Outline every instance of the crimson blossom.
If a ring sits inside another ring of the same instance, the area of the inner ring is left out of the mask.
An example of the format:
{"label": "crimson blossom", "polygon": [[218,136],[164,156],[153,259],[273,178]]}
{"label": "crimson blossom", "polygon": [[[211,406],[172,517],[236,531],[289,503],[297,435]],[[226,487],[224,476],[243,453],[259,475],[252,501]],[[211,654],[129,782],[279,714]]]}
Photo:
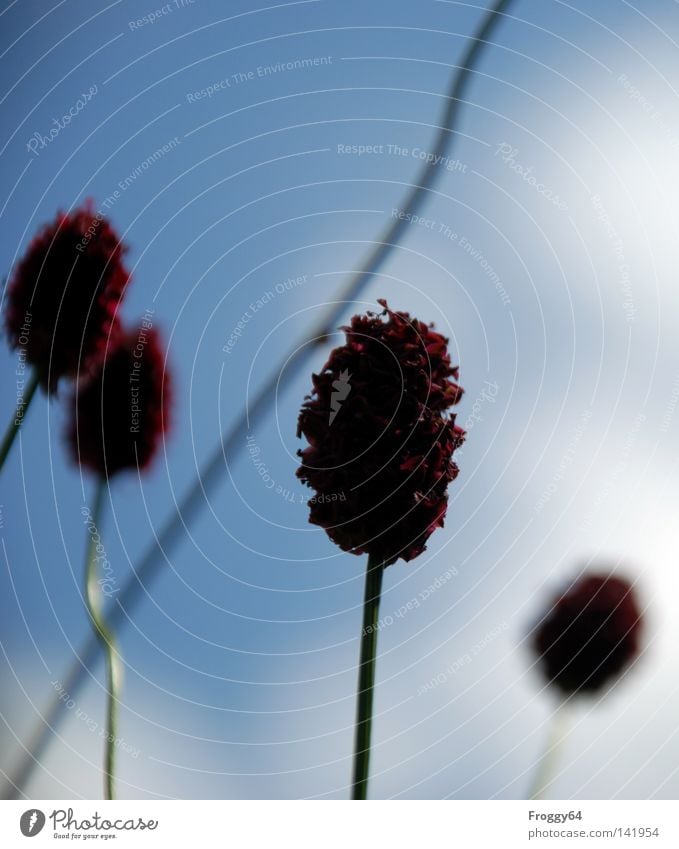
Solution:
{"label": "crimson blossom", "polygon": [[596,692],[621,675],[639,654],[642,628],[642,616],[633,586],[624,578],[607,574],[586,574],[574,582],[569,588],[554,599],[532,636],[533,647],[547,681],[565,695]]}
{"label": "crimson blossom", "polygon": [[431,326],[388,307],[384,299],[382,314],[355,315],[345,330],[346,344],[334,349],[321,372],[312,376],[313,390],[304,403],[298,421],[298,436],[304,436],[310,444],[298,453],[302,460],[297,476],[317,493],[310,500],[310,521],[324,528],[331,539],[344,550],[356,554],[366,553],[387,566],[400,558],[409,561],[421,554],[432,532],[443,525],[447,507],[447,486],[459,473],[452,456],[464,439],[464,431],[455,424],[455,415],[447,411],[461,399],[463,391],[457,382],[459,369],[452,365],[447,348],[448,340]]}
{"label": "crimson blossom", "polygon": [[61,212],[37,234],[8,282],[5,324],[11,347],[22,352],[25,360],[36,368],[43,387],[53,392],[62,378],[75,376],[95,366],[103,357],[109,335],[113,329],[117,310],[123,298],[130,275],[123,262],[127,249],[109,222],[99,213],[95,214],[89,202],[69,213]]}
{"label": "crimson blossom", "polygon": [[73,413],[67,434],[75,461],[106,478],[126,469],[144,470],[149,466],[168,427],[172,389],[170,376],[165,366],[165,356],[157,331],[146,320],[138,331],[116,330],[104,360],[93,374],[77,385],[71,407]]}

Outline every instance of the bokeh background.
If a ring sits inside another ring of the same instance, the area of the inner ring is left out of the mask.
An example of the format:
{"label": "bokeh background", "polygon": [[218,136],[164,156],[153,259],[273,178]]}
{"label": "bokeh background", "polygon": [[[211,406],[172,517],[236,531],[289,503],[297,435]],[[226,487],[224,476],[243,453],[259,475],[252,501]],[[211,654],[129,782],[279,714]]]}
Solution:
{"label": "bokeh background", "polygon": [[[679,380],[677,250],[679,6],[670,0],[516,0],[474,74],[447,163],[422,213],[430,224],[412,224],[390,260],[344,316],[371,308],[380,297],[447,332],[466,392],[458,416],[469,432],[445,525],[416,562],[391,566],[386,574],[380,637],[371,795],[376,798],[525,798],[553,708],[526,644],[527,631],[554,590],[592,563],[619,570],[636,582],[646,613],[645,654],[606,697],[578,705],[552,791],[559,798],[673,798],[679,791],[677,608]],[[119,587],[225,430],[243,414],[247,402],[337,295],[399,206],[433,141],[450,78],[486,8],[479,3],[319,0],[275,4],[177,0],[163,7],[126,0],[105,3],[3,1],[0,17],[0,267],[7,276],[39,225],[90,196],[130,243],[134,279],[123,314],[133,324],[149,309],[163,334],[177,385],[173,429],[151,474],[114,481],[102,533]],[[336,337],[318,349],[290,390],[272,397],[264,419],[247,431],[219,483],[119,633],[126,665],[118,789],[121,797],[245,798],[348,797],[364,560],[341,552],[307,522],[305,491],[296,480],[296,411]],[[80,595],[86,537],[81,512],[93,490],[63,450],[64,406],[36,399],[2,479],[0,600],[2,773],[7,777],[90,631]],[[97,798],[101,792],[102,665],[95,664],[23,793],[32,798]],[[74,119],[36,152],[29,146],[94,86],[97,91]],[[5,420],[12,415],[17,359],[4,348],[0,355]],[[273,290],[228,354],[223,348],[248,305]],[[246,448],[250,435],[275,487],[264,485]],[[351,145],[383,146],[359,157]],[[280,293],[274,287],[292,277],[298,284]],[[228,79],[209,97],[195,93]]]}

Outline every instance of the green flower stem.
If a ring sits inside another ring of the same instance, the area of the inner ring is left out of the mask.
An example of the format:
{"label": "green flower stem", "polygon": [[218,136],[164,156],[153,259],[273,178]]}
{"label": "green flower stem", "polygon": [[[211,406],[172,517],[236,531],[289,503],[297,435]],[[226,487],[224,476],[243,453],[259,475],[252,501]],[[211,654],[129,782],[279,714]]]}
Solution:
{"label": "green flower stem", "polygon": [[565,702],[560,702],[554,711],[550,721],[550,727],[546,746],[537,768],[531,793],[529,799],[536,800],[543,798],[545,793],[554,779],[559,756],[564,741],[568,734],[569,724],[569,710]]}
{"label": "green flower stem", "polygon": [[[107,800],[114,799],[114,782],[117,729],[117,718],[122,671],[120,657],[114,636],[105,623],[103,611],[103,594],[97,576],[97,544],[95,540],[96,533],[91,532],[87,548],[85,583],[86,605],[94,630],[105,654],[107,678],[106,733],[105,744],[104,793]],[[106,486],[105,481],[101,478],[98,482],[91,517],[95,532],[99,531]]]}
{"label": "green flower stem", "polygon": [[381,561],[377,561],[371,556],[368,561],[365,584],[365,589],[358,683],[358,691],[352,789],[352,800],[365,800],[367,796],[370,754],[373,704],[379,612],[384,566]]}
{"label": "green flower stem", "polygon": [[6,430],[4,437],[0,446],[0,471],[3,466],[22,423],[27,410],[34,396],[39,383],[39,373],[38,369],[34,368],[31,373],[25,388],[22,400],[17,406],[14,414]]}

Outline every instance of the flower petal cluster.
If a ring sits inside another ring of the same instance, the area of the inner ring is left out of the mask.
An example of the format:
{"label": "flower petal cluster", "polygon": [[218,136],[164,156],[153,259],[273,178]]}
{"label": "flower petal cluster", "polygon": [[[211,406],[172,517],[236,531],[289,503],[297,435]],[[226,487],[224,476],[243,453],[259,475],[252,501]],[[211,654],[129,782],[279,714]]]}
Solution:
{"label": "flower petal cluster", "polygon": [[356,315],[344,330],[347,342],[333,351],[322,371],[312,377],[313,389],[300,411],[297,436],[305,436],[309,446],[298,452],[302,462],[297,476],[317,493],[310,501],[310,521],[324,528],[332,540],[344,550],[357,554],[368,553],[387,565],[401,558],[408,561],[420,555],[433,531],[443,525],[447,507],[447,486],[459,473],[452,456],[464,439],[464,431],[455,424],[455,416],[447,411],[462,398],[457,367],[451,365],[447,339],[431,327],[405,313],[392,311],[382,299],[383,314]]}
{"label": "flower petal cluster", "polygon": [[76,386],[71,405],[72,415],[68,433],[71,450],[75,461],[104,477],[109,477],[125,469],[145,470],[155,455],[168,428],[172,389],[170,377],[165,365],[165,355],[157,332],[151,327],[142,333],[120,330],[116,332],[104,360],[95,372]]}
{"label": "flower petal cluster", "polygon": [[61,378],[74,377],[95,366],[102,358],[130,277],[124,263],[126,248],[109,222],[94,211],[89,203],[69,213],[61,213],[34,238],[8,283],[5,324],[11,346],[24,352],[26,361],[38,368],[42,385],[51,392],[55,391]]}
{"label": "flower petal cluster", "polygon": [[604,574],[587,574],[577,580],[564,592],[555,598],[533,635],[533,646],[547,680],[566,695],[597,691],[620,675],[639,654],[642,626],[642,617],[633,587],[625,578]]}

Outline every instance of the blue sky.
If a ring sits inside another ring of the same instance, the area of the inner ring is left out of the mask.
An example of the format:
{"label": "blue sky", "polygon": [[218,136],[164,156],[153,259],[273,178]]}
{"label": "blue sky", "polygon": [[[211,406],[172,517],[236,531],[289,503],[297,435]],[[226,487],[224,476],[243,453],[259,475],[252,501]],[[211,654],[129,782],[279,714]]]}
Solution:
{"label": "blue sky", "polygon": [[[630,675],[603,700],[577,706],[553,794],[586,798],[677,797],[676,579],[677,439],[676,261],[677,7],[667,0],[644,3],[517,0],[474,76],[449,159],[422,215],[358,302],[346,305],[344,319],[383,298],[446,332],[466,390],[458,420],[469,430],[445,525],[420,559],[387,570],[382,612],[395,618],[380,634],[372,796],[511,798],[525,795],[553,705],[532,665],[524,636],[551,592],[591,561],[619,569],[637,582],[648,616],[646,652]],[[130,324],[150,309],[166,343],[176,386],[173,429],[150,475],[114,480],[102,534],[120,585],[223,432],[337,294],[400,205],[432,144],[449,79],[484,6],[453,2],[305,2],[256,7],[240,2],[169,3],[153,21],[142,19],[159,8],[123,1],[101,6],[67,0],[42,13],[21,0],[3,7],[0,52],[3,74],[0,143],[0,266],[7,275],[38,226],[91,196],[128,240],[134,279],[123,309]],[[207,503],[120,634],[126,664],[119,785],[121,797],[347,797],[364,562],[335,548],[308,520],[296,472],[296,410],[337,335],[251,429]],[[92,496],[92,482],[72,465],[63,445],[63,406],[38,397],[2,479],[2,744],[2,766],[11,764],[89,631],[81,596],[85,535],[80,509]],[[85,719],[103,717],[102,670],[98,665],[25,793],[35,798],[97,797],[102,743]],[[248,435],[256,441],[270,474],[288,498],[262,485],[247,451]],[[7,419],[14,393],[16,357],[0,352]],[[35,151],[31,139],[45,138],[85,91],[92,95],[76,117]],[[224,347],[250,303],[272,291],[229,352]],[[439,579],[440,586],[418,608],[395,614]]]}

